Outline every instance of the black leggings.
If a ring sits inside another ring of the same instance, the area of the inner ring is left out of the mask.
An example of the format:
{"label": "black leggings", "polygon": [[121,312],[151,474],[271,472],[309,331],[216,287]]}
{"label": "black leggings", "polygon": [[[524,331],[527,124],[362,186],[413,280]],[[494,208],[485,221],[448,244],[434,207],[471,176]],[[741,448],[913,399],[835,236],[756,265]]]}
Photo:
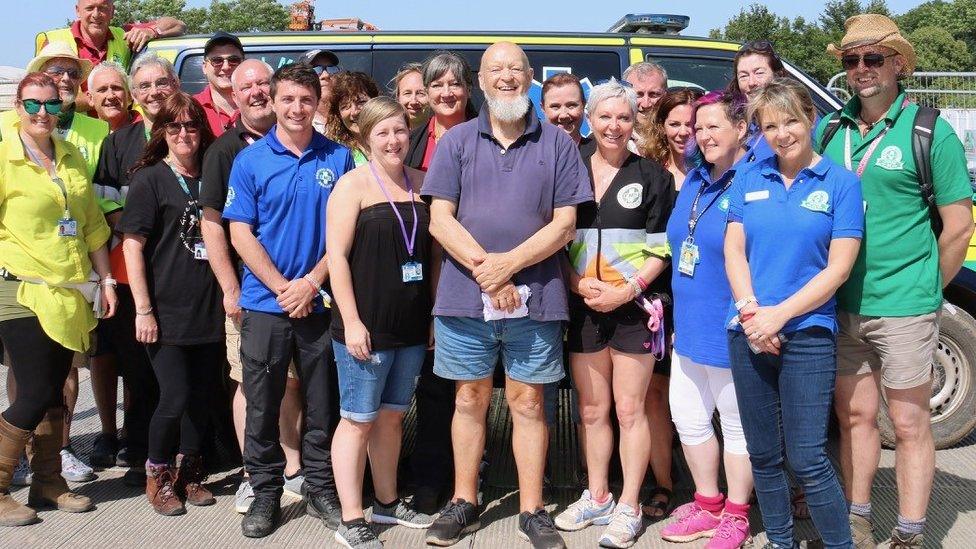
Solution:
{"label": "black leggings", "polygon": [[2,414],[3,418],[15,427],[31,432],[38,426],[48,409],[63,407],[63,387],[71,366],[74,352],[64,347],[45,334],[36,316],[0,322],[0,339],[10,359],[10,367],[17,385],[17,399]]}
{"label": "black leggings", "polygon": [[210,400],[217,389],[225,353],[224,342],[196,345],[178,345],[152,344],[147,347],[152,366],[159,386],[159,402],[150,422],[148,457],[153,463],[167,463],[171,460],[178,439],[180,452],[184,454],[200,454],[201,438],[207,430]]}

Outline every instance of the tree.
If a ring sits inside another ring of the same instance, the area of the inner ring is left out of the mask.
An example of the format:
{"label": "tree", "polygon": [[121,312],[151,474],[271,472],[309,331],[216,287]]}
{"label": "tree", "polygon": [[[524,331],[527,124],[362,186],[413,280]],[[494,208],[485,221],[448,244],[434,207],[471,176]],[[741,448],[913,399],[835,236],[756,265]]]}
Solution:
{"label": "tree", "polygon": [[971,69],[973,57],[965,41],[955,39],[947,29],[931,25],[918,28],[909,35],[908,39],[915,47],[918,59],[916,70],[923,71],[965,71]]}
{"label": "tree", "polygon": [[166,15],[178,18],[187,23],[187,33],[209,34],[219,30],[233,33],[267,31],[278,31],[286,29],[290,18],[288,8],[274,0],[212,0],[209,8],[193,8],[187,9],[185,0],[115,0],[116,12],[113,22],[114,26],[129,22],[150,20]]}

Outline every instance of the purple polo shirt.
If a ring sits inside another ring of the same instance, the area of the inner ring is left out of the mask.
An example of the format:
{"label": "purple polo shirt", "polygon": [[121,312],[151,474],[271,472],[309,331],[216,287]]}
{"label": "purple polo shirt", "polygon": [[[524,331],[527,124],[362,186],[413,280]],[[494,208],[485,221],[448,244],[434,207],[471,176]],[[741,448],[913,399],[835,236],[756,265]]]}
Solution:
{"label": "purple polo shirt", "polygon": [[[421,195],[449,200],[457,205],[456,217],[461,224],[487,252],[506,253],[521,244],[551,221],[554,208],[572,206],[594,199],[588,175],[575,143],[564,131],[552,124],[540,124],[533,107],[528,114],[525,131],[506,151],[493,136],[487,110],[484,106],[478,117],[449,129],[440,140],[424,181]],[[566,291],[558,253],[517,273],[513,278],[515,285],[527,284],[532,292],[528,302],[529,318],[538,321],[569,320]],[[445,252],[433,315],[482,318],[481,290],[469,271]]]}

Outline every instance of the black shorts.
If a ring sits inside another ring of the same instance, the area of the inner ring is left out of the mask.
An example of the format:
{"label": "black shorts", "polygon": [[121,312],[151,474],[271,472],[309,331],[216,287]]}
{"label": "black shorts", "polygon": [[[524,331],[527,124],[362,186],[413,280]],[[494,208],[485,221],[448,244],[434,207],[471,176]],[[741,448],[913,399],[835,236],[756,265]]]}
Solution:
{"label": "black shorts", "polygon": [[[607,347],[620,352],[636,354],[651,354],[651,349],[646,345],[650,340],[651,333],[647,326],[647,314],[633,304],[626,304],[619,309],[610,313],[601,313],[586,307],[581,298],[574,294],[569,297],[570,319],[567,332],[566,347],[570,353],[591,353],[601,351]],[[670,376],[670,353],[665,353],[665,357],[655,362],[654,374]],[[671,327],[669,307],[665,309],[666,341],[670,342]]]}

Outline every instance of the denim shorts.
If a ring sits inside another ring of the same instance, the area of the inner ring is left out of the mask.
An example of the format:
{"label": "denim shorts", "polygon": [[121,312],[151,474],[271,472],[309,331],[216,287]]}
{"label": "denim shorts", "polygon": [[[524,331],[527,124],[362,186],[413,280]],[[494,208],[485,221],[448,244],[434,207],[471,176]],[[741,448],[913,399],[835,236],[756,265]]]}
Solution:
{"label": "denim shorts", "polygon": [[349,420],[362,423],[375,420],[381,408],[402,412],[407,410],[411,402],[425,357],[426,349],[424,345],[407,346],[372,352],[370,360],[360,361],[352,356],[345,345],[333,339],[333,347],[338,370],[338,377],[340,397],[340,416]]}
{"label": "denim shorts", "polygon": [[434,373],[443,378],[459,381],[479,380],[491,377],[500,357],[507,376],[516,381],[531,384],[543,384],[558,381],[565,376],[562,358],[562,344],[563,338],[561,321],[536,321],[528,318],[508,319],[487,322],[479,318],[436,316],[434,323],[436,345],[435,352]]}

